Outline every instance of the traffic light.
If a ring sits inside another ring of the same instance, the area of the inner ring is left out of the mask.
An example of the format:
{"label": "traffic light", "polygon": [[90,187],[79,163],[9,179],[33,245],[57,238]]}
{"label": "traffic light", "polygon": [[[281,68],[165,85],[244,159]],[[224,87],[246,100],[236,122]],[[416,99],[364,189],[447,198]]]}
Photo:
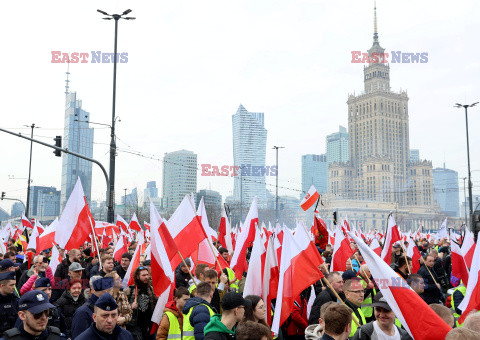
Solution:
{"label": "traffic light", "polygon": [[472,213],[471,226],[472,227],[471,229],[475,236],[476,235],[477,235],[480,230],[480,210],[475,210],[473,214]]}
{"label": "traffic light", "polygon": [[[55,146],[61,148],[62,146],[62,136],[57,136],[54,138],[55,144]],[[61,151],[59,150],[54,150],[54,152],[55,156],[60,157],[61,157]]]}
{"label": "traffic light", "polygon": [[1,196],[1,200],[3,200],[5,198],[6,192],[2,192]]}

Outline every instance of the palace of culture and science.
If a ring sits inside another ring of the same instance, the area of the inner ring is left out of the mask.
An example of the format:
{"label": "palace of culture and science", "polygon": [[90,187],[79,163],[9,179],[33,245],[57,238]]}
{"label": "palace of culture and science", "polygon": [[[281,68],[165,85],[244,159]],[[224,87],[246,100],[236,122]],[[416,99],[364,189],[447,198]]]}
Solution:
{"label": "palace of culture and science", "polygon": [[357,228],[373,227],[380,230],[385,227],[388,215],[391,211],[397,214],[397,224],[403,229],[415,229],[422,225],[427,229],[437,227],[438,221],[433,220],[438,216],[440,209],[433,199],[432,161],[422,161],[410,162],[408,96],[406,91],[395,92],[390,89],[390,67],[387,61],[383,59],[385,49],[381,47],[378,38],[376,14],[375,8],[373,46],[367,51],[370,58],[374,52],[379,56],[378,62],[370,61],[369,65],[364,67],[364,92],[358,95],[350,94],[348,98],[349,161],[345,163],[334,163],[329,166],[329,191],[326,198],[328,206],[337,210],[341,218],[347,217]]}

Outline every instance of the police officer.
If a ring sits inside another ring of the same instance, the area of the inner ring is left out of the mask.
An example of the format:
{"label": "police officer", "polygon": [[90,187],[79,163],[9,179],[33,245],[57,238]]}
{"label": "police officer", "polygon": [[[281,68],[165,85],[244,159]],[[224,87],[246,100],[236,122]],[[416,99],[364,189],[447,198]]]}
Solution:
{"label": "police officer", "polygon": [[93,276],[90,280],[90,285],[92,294],[85,304],[76,310],[72,320],[72,328],[71,333],[73,340],[90,326],[93,321],[92,315],[94,311],[94,306],[98,299],[107,292],[111,294],[113,290],[113,277],[107,277],[103,278],[100,276]]}
{"label": "police officer", "polygon": [[17,318],[18,308],[18,304],[19,298],[14,294],[16,281],[15,280],[15,272],[11,271],[8,271],[0,274],[0,334],[7,330],[14,327]]}
{"label": "police officer", "polygon": [[133,340],[133,334],[117,325],[117,320],[119,316],[118,310],[118,306],[113,297],[108,292],[98,299],[94,306],[94,312],[92,315],[94,321],[90,326],[90,327],[80,334],[75,340],[85,340],[102,339]]}
{"label": "police officer", "polygon": [[61,333],[59,329],[53,326],[47,326],[49,312],[54,306],[49,302],[47,294],[38,290],[34,290],[24,294],[19,301],[19,308],[18,315],[24,324],[17,328],[13,328],[6,331],[0,340],[29,340],[33,339],[38,340],[63,340],[68,338],[65,335]]}
{"label": "police officer", "polygon": [[[69,334],[65,320],[65,319],[59,307],[55,307],[49,311],[48,322],[47,326],[54,326],[60,329],[61,332],[67,335]],[[39,278],[35,281],[34,285],[35,289],[42,291],[47,294],[50,302],[52,292],[51,283],[50,279],[45,277],[43,278]],[[18,318],[15,324],[15,328],[20,328],[22,322],[20,318]]]}

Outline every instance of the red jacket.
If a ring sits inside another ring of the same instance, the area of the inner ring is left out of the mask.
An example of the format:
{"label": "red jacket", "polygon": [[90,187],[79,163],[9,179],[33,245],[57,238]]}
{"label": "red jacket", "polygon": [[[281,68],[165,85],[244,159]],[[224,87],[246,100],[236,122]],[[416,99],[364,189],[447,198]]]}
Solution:
{"label": "red jacket", "polygon": [[307,300],[299,296],[295,299],[294,303],[294,307],[290,317],[287,320],[284,325],[286,328],[287,336],[301,335],[305,335],[305,330],[308,325],[307,310]]}

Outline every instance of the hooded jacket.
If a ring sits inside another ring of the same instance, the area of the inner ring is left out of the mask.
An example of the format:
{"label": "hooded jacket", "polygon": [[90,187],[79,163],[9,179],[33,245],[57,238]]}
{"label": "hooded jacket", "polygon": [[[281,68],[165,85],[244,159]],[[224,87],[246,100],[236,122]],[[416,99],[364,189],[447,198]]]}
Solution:
{"label": "hooded jacket", "polygon": [[156,339],[159,340],[163,340],[167,339],[169,332],[170,326],[168,316],[164,313],[167,312],[171,312],[176,316],[180,326],[181,331],[182,330],[183,324],[183,315],[178,309],[176,305],[175,301],[171,301],[166,304],[162,318],[157,331]]}
{"label": "hooded jacket", "polygon": [[235,328],[231,330],[226,327],[221,321],[221,314],[214,314],[211,318],[209,323],[205,326],[204,331],[205,336],[204,340],[228,340],[235,339]]}
{"label": "hooded jacket", "polygon": [[189,313],[191,308],[194,308],[190,316],[190,324],[194,327],[194,331],[195,339],[204,339],[204,330],[205,326],[209,323],[210,319],[210,313],[208,309],[205,305],[209,306],[210,308],[215,309],[207,301],[199,297],[194,297],[187,300],[182,312],[185,316]]}

